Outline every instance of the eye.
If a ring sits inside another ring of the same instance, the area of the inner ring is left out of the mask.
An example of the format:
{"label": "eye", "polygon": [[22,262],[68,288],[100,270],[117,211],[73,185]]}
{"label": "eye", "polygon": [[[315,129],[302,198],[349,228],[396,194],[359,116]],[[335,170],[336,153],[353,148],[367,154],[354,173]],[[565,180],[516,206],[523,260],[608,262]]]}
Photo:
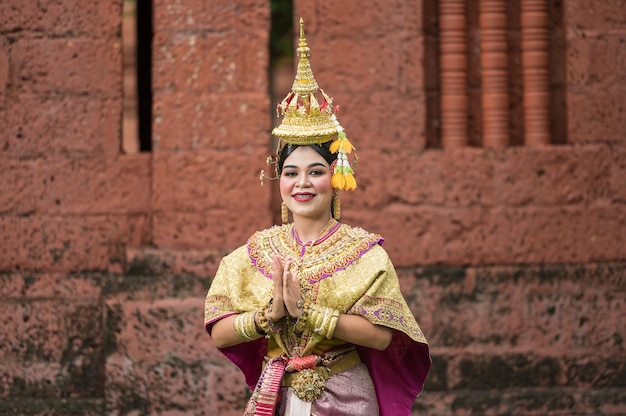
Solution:
{"label": "eye", "polygon": [[285,171],[284,173],[283,171],[283,176],[289,177],[293,177],[297,176],[297,173],[294,171]]}
{"label": "eye", "polygon": [[313,169],[310,173],[311,176],[321,176],[325,174],[325,171],[316,169],[314,171]]}

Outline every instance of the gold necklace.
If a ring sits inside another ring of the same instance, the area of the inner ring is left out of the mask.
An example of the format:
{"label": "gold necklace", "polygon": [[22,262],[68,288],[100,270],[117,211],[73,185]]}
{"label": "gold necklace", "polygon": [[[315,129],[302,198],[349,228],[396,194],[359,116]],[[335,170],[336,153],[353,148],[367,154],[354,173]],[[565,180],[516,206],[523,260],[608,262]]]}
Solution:
{"label": "gold necklace", "polygon": [[297,241],[301,241],[300,237],[297,235],[297,231],[295,229],[295,224],[292,224],[292,236],[297,244],[302,246],[302,250],[301,250],[299,258],[301,259],[305,256],[307,249],[312,247],[318,242],[320,238],[328,233],[332,228],[336,226],[337,222],[332,216],[327,222],[321,229],[315,238],[308,243],[303,243],[301,244]]}

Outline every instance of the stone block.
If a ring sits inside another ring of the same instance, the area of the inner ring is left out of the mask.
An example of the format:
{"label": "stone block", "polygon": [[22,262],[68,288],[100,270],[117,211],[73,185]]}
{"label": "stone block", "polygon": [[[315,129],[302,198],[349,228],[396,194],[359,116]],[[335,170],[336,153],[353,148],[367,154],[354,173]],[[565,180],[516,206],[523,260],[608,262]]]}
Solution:
{"label": "stone block", "polygon": [[218,151],[228,149],[244,149],[249,147],[258,148],[266,144],[269,150],[270,138],[268,134],[270,120],[268,116],[270,112],[270,104],[265,94],[204,94],[192,92],[168,93],[163,92],[155,95],[154,111],[155,121],[153,128],[153,149],[161,149],[192,152],[200,150]]}
{"label": "stone block", "polygon": [[610,174],[610,184],[612,200],[616,202],[626,202],[626,148],[621,148],[617,147],[612,149],[612,158]]}
{"label": "stone block", "polygon": [[70,415],[93,416],[100,416],[104,407],[104,399],[64,398],[53,399],[45,398],[30,398],[27,400],[20,398],[15,399],[10,398],[6,399],[0,399],[0,414],[15,415],[43,416],[54,415]]}
{"label": "stone block", "polygon": [[[618,323],[626,310],[620,296],[626,286],[626,270],[623,265],[616,263],[593,266],[550,265],[529,267],[473,267],[465,269],[444,267],[427,267],[419,269],[400,270],[399,274],[403,287],[403,294],[436,353],[448,356],[449,376],[456,373],[453,369],[460,349],[497,355],[503,352],[532,353],[539,355],[553,351],[568,351],[560,358],[570,361],[559,364],[562,372],[558,382],[562,385],[579,385],[580,375],[571,374],[562,369],[581,366],[591,355],[597,360],[624,356],[626,332]],[[609,373],[601,368],[592,379],[600,379],[606,375],[608,383],[615,385],[623,374],[624,362]],[[466,384],[472,384],[469,377]]]}
{"label": "stone block", "polygon": [[[422,31],[422,2],[413,0],[407,1],[394,0],[392,1],[376,0],[369,3],[351,2],[332,3],[320,2],[297,2],[294,6],[294,16],[304,18],[307,37],[321,37],[325,39],[318,41],[322,44],[338,37],[360,36],[369,38],[385,36],[390,34],[397,35],[405,33],[418,33]],[[359,18],[346,19],[346,16],[358,16]],[[376,13],[367,13],[367,9],[376,11]],[[380,21],[381,16],[385,16],[385,22]],[[313,53],[317,49],[312,49]]]}
{"label": "stone block", "polygon": [[27,298],[52,299],[82,301],[91,301],[99,299],[102,293],[100,279],[100,275],[84,274],[71,274],[23,272],[8,272],[4,273],[0,273],[0,299],[10,299],[14,301]]}
{"label": "stone block", "polygon": [[[164,301],[178,299],[205,298],[213,275],[208,274],[200,276],[196,276],[189,274],[153,274],[146,268],[140,271],[135,263],[135,267],[130,267],[126,274],[108,275],[103,281],[103,291],[109,305],[108,314],[108,325],[107,330],[116,333],[120,332],[120,324],[127,324],[120,319],[125,318],[120,308],[127,303],[132,303],[136,309],[140,305],[145,305],[157,301]],[[116,350],[107,350],[112,353]]]}
{"label": "stone block", "polygon": [[626,28],[626,13],[624,9],[623,1],[619,0],[594,1],[592,2],[584,0],[574,0],[563,3],[564,20],[569,27],[581,30],[617,30]]}
{"label": "stone block", "polygon": [[611,160],[609,148],[598,146],[568,147],[552,147],[538,148],[512,148],[498,154],[494,159],[495,198],[498,205],[530,206],[562,206],[582,204],[591,204],[599,200],[606,200],[610,198],[610,170]]}
{"label": "stone block", "polygon": [[184,0],[173,3],[162,0],[155,0],[154,5],[154,23],[156,32],[169,31],[199,32],[203,31],[222,32],[240,32],[253,27],[258,30],[269,32],[270,14],[270,8],[268,3],[262,0],[236,0],[228,3],[214,2],[208,2],[200,0]]}
{"label": "stone block", "polygon": [[79,214],[105,214],[146,213],[150,210],[151,188],[151,166],[152,160],[149,153],[122,156],[112,160],[89,158],[50,158],[40,165],[37,181],[40,192],[38,196],[38,207],[40,212],[46,213]]}
{"label": "stone block", "polygon": [[106,415],[123,415],[129,412],[141,414],[180,414],[236,416],[242,414],[250,392],[240,372],[231,364],[225,362],[218,364],[201,361],[186,362],[172,355],[158,362],[148,363],[117,356],[107,359]]}
{"label": "stone block", "polygon": [[153,71],[153,87],[155,91],[167,90],[210,93],[266,92],[269,84],[267,46],[269,33],[259,30],[247,30],[234,33],[216,33],[208,31],[197,33],[181,33],[157,32],[154,39],[155,47]]}
{"label": "stone block", "polygon": [[162,247],[181,249],[194,249],[223,250],[230,251],[244,244],[255,231],[274,225],[271,222],[272,214],[263,209],[258,210],[248,207],[231,208],[209,209],[203,212],[192,213],[174,212],[162,212],[154,215],[153,224],[153,232],[154,242],[157,246]]}
{"label": "stone block", "polygon": [[452,387],[456,389],[472,389],[487,390],[492,388],[505,389],[529,387],[548,387],[558,385],[559,379],[562,375],[563,369],[557,357],[530,356],[525,354],[508,354],[506,355],[469,355],[462,358],[458,364],[459,373],[459,382]]}
{"label": "stone block", "polygon": [[0,270],[17,270],[27,268],[30,264],[28,260],[29,256],[35,256],[40,255],[42,248],[39,232],[41,228],[41,218],[34,215],[19,216],[11,215],[0,215],[0,254]]}
{"label": "stone block", "polygon": [[[334,102],[340,106],[338,117],[348,136],[353,142],[359,154],[361,150],[376,150],[382,153],[396,153],[405,157],[411,154],[415,155],[421,153],[425,147],[425,132],[426,126],[425,99],[424,95],[408,96],[399,96],[398,91],[370,91],[366,94],[357,93],[345,102],[340,102],[338,97]],[[395,107],[388,104],[393,101],[399,102],[399,106]]]}
{"label": "stone block", "polygon": [[35,188],[36,162],[24,160],[12,160],[0,156],[0,183],[0,214],[25,214],[34,212],[36,208],[36,192]]}
{"label": "stone block", "polygon": [[382,234],[385,239],[384,245],[396,267],[406,267],[420,265],[447,264],[451,265],[470,264],[481,261],[482,243],[481,229],[486,220],[487,211],[479,207],[455,208],[432,207],[428,206],[414,207],[402,204],[391,204],[380,210],[364,210],[346,214],[349,223],[362,226],[372,232]]}
{"label": "stone block", "polygon": [[[242,375],[212,344],[202,324],[204,297],[185,298],[173,293],[170,298],[128,301],[123,291],[107,298],[107,328],[114,333],[115,343],[109,342],[106,366],[107,372],[107,407],[114,415],[116,410],[123,408],[153,413],[181,410],[196,414],[231,414],[245,406],[249,392]],[[169,281],[161,279],[147,285],[169,287]]]}
{"label": "stone block", "polygon": [[13,397],[93,397],[101,394],[104,381],[104,373],[102,343],[102,310],[97,301],[76,302],[64,300],[22,300],[13,302],[4,302],[0,308],[0,318],[6,331],[7,342],[3,342],[0,350],[3,366],[1,372],[7,375],[10,385],[6,387]]}
{"label": "stone block", "polygon": [[598,87],[605,89],[626,84],[626,74],[623,69],[626,65],[626,23],[621,33],[609,34],[603,31],[588,31],[570,30],[567,35],[567,82],[570,88],[579,93],[589,88]]}
{"label": "stone block", "polygon": [[[347,223],[362,226],[372,232],[382,233],[385,238],[385,247],[393,261],[403,267],[421,264],[440,264],[456,265],[469,264],[586,262],[591,259],[589,240],[593,234],[592,230],[620,226],[622,220],[616,219],[610,220],[607,213],[594,227],[594,219],[587,219],[587,210],[583,207],[502,207],[486,208],[482,207],[450,208],[424,206],[420,207],[392,204],[378,210],[344,210],[342,215]],[[608,236],[601,241],[622,241],[614,232]],[[622,249],[610,250],[612,260],[619,259],[617,252]],[[598,242],[598,250],[607,244]]]}
{"label": "stone block", "polygon": [[[153,206],[157,211],[170,212],[187,212],[198,213],[210,210],[225,210],[238,212],[244,214],[247,209],[261,214],[268,209],[271,193],[270,186],[260,186],[259,176],[261,169],[266,169],[271,176],[271,169],[264,164],[269,152],[261,146],[247,146],[243,152],[239,149],[220,152],[215,152],[207,149],[195,152],[155,152],[153,163]],[[207,219],[210,223],[215,220]]]}
{"label": "stone block", "polygon": [[[7,40],[3,38],[4,39],[0,39],[0,114],[7,109],[6,104],[7,97],[6,96],[10,73],[9,66],[9,56],[8,52],[9,48]],[[0,152],[2,148],[2,143],[0,140]]]}
{"label": "stone block", "polygon": [[162,275],[166,274],[183,275],[189,275],[201,277],[210,277],[215,275],[221,259],[228,252],[221,250],[212,250],[208,249],[198,250],[182,250],[162,248],[139,247],[137,248],[128,248],[126,257],[127,261],[126,273],[130,275]]}
{"label": "stone block", "polygon": [[[3,362],[0,366],[0,382],[2,386],[2,393],[0,400],[9,398],[9,399],[26,401],[40,397],[50,398],[53,397],[59,397],[60,390],[55,383],[55,378],[60,374],[60,365],[57,363],[46,362],[34,363],[12,362]],[[14,414],[12,413],[1,413],[0,409],[0,414]],[[1,410],[4,404],[0,404]]]}
{"label": "stone block", "polygon": [[[447,150],[441,155],[440,164],[443,175],[442,180],[438,185],[442,187],[444,196],[443,205],[451,207],[491,206],[495,204],[496,192],[493,181],[495,168],[495,158],[492,153],[479,149],[466,148],[457,150]],[[422,183],[429,181],[437,182],[436,178],[427,177],[421,178]]]}
{"label": "stone block", "polygon": [[140,245],[145,234],[146,217],[141,215],[117,216],[113,215],[36,216],[32,215],[26,217],[0,216],[0,249],[3,254],[0,258],[0,270],[35,270],[55,272],[90,270],[99,270],[122,271],[125,260],[125,249],[127,245],[136,246]]}
{"label": "stone block", "polygon": [[[397,151],[390,152],[366,149],[359,152],[359,165],[363,167],[363,174],[357,169],[359,184],[358,196],[353,196],[351,200],[357,199],[363,208],[380,208],[392,202],[415,206],[423,205],[457,207],[482,205],[489,206],[494,204],[494,187],[493,183],[494,161],[493,155],[474,149],[466,149],[449,152],[431,150],[420,153]],[[342,199],[348,199],[353,195],[342,195]]]}
{"label": "stone block", "polygon": [[616,388],[609,389],[605,388],[589,389],[585,388],[530,388],[500,389],[478,391],[474,389],[468,390],[451,390],[444,392],[424,391],[416,401],[413,407],[412,415],[417,416],[423,414],[427,414],[431,416],[458,416],[472,414],[490,415],[505,414],[513,414],[521,416],[565,415],[620,415],[626,410],[624,403],[626,399],[624,389]]}
{"label": "stone block", "polygon": [[483,221],[475,230],[477,245],[472,247],[474,264],[527,263],[571,263],[585,262],[589,260],[589,253],[584,242],[586,233],[585,222],[585,209],[581,206],[569,206],[541,207],[529,206],[527,207],[498,207],[491,210],[483,217]]}
{"label": "stone block", "polygon": [[610,89],[594,88],[589,88],[584,91],[576,92],[568,91],[566,95],[567,105],[567,115],[568,125],[567,132],[568,142],[574,144],[602,143],[621,144],[625,141],[622,132],[626,131],[626,104],[623,98],[626,93],[626,87],[620,86],[615,86]]}
{"label": "stone block", "polygon": [[[6,118],[0,118],[0,126],[5,133],[4,137],[5,143],[0,143],[0,152],[15,158],[27,158],[48,157],[57,155],[86,156],[103,156],[110,159],[118,155],[120,147],[121,98],[104,99],[91,96],[61,96],[47,97],[31,94],[18,94],[12,105],[12,111],[8,113]],[[37,107],[37,111],[31,110]]]}
{"label": "stone block", "polygon": [[[345,109],[352,108],[359,112],[366,110],[363,104],[373,92],[386,91],[395,91],[399,96],[401,81],[400,76],[405,57],[400,49],[387,47],[395,40],[392,33],[384,37],[369,38],[363,37],[339,37],[331,38],[314,36],[311,31],[307,37],[307,42],[311,50],[310,64],[314,75],[320,87],[334,99],[333,104]],[[412,42],[416,43],[416,48],[422,48],[421,40],[416,37]],[[343,112],[341,110],[338,116],[341,122]],[[402,79],[402,86],[407,83]]]}
{"label": "stone block", "polygon": [[613,204],[606,206],[592,206],[587,209],[585,219],[585,223],[586,231],[583,242],[589,253],[589,257],[591,261],[613,261],[626,258],[626,206],[622,204]]}
{"label": "stone block", "polygon": [[[215,348],[210,349],[211,344],[210,339],[203,325],[204,303],[207,287],[199,297],[170,297],[161,299],[147,300],[138,299],[134,301],[126,300],[126,295],[122,292],[117,299],[114,295],[107,299],[107,319],[117,323],[117,332],[115,336],[115,349],[107,350],[107,355],[120,354],[135,361],[153,364],[163,361],[172,356],[182,361],[191,362],[210,358],[218,361],[225,359]],[[113,328],[108,324],[108,330]]]}
{"label": "stone block", "polygon": [[83,36],[108,36],[112,38],[117,36],[122,17],[122,7],[119,1],[109,0],[94,2],[87,0],[78,0],[71,2],[59,2],[34,5],[20,2],[1,2],[0,7],[0,14],[4,30],[9,31],[43,32],[55,36],[74,35],[79,34]]}
{"label": "stone block", "polygon": [[[402,46],[402,56],[399,79],[400,83],[399,88],[400,92],[412,96],[416,96],[423,95],[426,90],[426,85],[425,74],[427,73],[425,67],[425,43],[427,38],[424,36],[415,36],[416,32],[410,31],[404,34],[402,38],[398,40],[398,44]],[[421,106],[425,106],[422,102]],[[391,73],[389,76],[393,76]]]}
{"label": "stone block", "polygon": [[115,42],[104,39],[68,38],[39,38],[35,39],[23,38],[13,44],[10,54],[13,72],[12,77],[20,82],[15,86],[20,92],[40,94],[55,94],[66,93],[96,95],[101,97],[120,98],[122,89],[122,56],[119,41]]}

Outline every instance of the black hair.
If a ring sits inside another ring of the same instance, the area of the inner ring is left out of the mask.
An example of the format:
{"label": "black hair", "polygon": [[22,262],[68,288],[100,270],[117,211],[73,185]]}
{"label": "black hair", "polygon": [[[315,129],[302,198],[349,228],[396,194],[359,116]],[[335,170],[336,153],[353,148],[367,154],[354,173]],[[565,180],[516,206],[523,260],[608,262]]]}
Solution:
{"label": "black hair", "polygon": [[277,163],[277,172],[279,177],[282,172],[285,161],[291,154],[296,149],[299,147],[306,146],[313,148],[320,156],[322,156],[329,165],[330,166],[337,158],[337,153],[330,153],[330,147],[331,141],[329,141],[321,144],[301,145],[286,144],[282,149]]}

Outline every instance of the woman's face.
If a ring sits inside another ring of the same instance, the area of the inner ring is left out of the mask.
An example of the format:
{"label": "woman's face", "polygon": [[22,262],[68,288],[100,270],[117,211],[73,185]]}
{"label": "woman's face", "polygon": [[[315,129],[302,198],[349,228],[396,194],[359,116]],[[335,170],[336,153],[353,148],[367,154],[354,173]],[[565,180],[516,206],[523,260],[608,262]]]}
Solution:
{"label": "woman's face", "polygon": [[280,190],[282,199],[293,214],[295,218],[299,216],[311,219],[329,219],[331,215],[331,207],[333,192],[331,185],[331,174],[330,167],[326,160],[313,149],[307,146],[302,146],[294,150],[285,160],[280,178]]}

